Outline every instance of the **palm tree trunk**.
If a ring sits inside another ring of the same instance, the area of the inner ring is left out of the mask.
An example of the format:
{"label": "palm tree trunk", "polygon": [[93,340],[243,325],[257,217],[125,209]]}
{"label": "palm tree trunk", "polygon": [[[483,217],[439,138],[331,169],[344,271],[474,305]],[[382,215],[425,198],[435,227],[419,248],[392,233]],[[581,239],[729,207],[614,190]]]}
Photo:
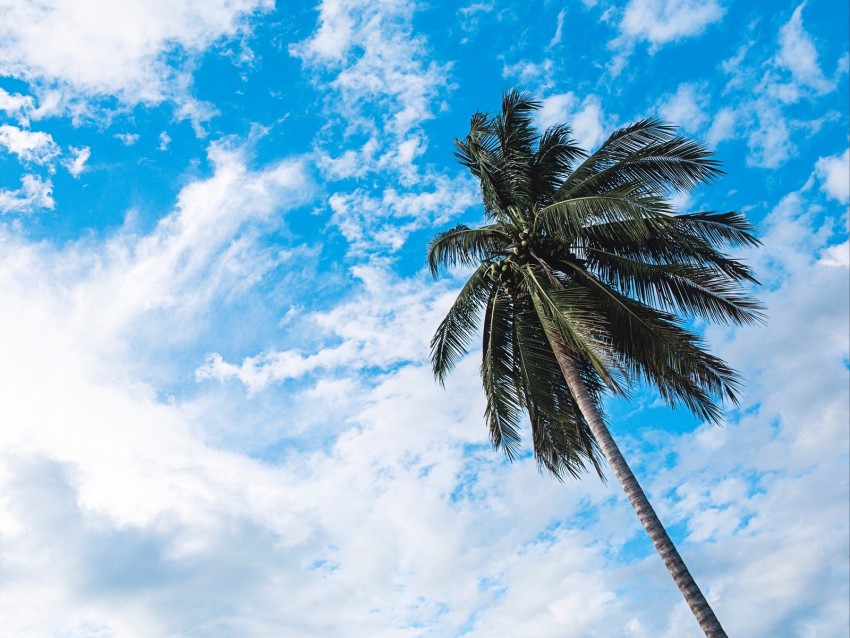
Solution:
{"label": "palm tree trunk", "polygon": [[568,355],[562,348],[554,347],[555,355],[568,386],[609,464],[666,566],[704,632],[708,638],[726,638],[726,634],[678,552],[616,444],[589,394],[580,374]]}

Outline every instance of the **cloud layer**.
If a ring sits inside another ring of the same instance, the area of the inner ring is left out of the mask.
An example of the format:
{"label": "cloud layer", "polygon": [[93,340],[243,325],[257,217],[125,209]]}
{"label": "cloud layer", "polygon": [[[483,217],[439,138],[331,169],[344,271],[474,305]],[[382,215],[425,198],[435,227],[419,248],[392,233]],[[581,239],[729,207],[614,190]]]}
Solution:
{"label": "cloud layer", "polygon": [[[611,429],[730,635],[840,638],[850,622],[848,379],[848,185],[844,51],[825,35],[821,4],[783,4],[773,21],[751,22],[739,7],[713,2],[631,0],[621,11],[593,0],[569,7],[507,5],[473,4],[460,8],[409,3],[325,0],[313,10],[253,1],[194,3],[0,2],[0,157],[7,176],[0,191],[0,349],[0,613],[5,631],[15,636],[316,636],[410,638],[517,636],[698,637],[698,628],[614,479],[557,482],[540,475],[529,450],[511,465],[488,444],[476,350],[460,363],[444,390],[432,380],[428,340],[465,279],[461,270],[432,282],[422,261],[430,234],[459,221],[478,224],[477,186],[451,164],[452,137],[464,134],[472,108],[496,109],[499,82],[521,78],[540,93],[539,126],[569,121],[581,145],[592,151],[615,127],[639,115],[659,115],[718,146],[729,175],[677,204],[687,210],[741,208],[758,224],[764,247],[741,255],[761,276],[769,326],[738,329],[696,326],[747,381],[747,392],[720,429],[657,408],[657,397],[639,388],[631,404],[609,403]],[[204,58],[227,40],[257,53],[251,68],[215,66],[207,105],[195,100]],[[223,131],[199,140],[184,119],[216,110]],[[682,47],[707,43],[683,73],[675,64]],[[110,114],[90,120],[102,100]],[[583,38],[613,46],[585,48]]]}

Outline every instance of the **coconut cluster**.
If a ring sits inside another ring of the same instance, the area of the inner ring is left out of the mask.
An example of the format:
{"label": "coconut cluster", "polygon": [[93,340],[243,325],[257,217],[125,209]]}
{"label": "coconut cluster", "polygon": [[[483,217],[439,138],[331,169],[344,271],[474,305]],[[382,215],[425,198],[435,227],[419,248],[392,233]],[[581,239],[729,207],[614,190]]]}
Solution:
{"label": "coconut cluster", "polygon": [[504,251],[505,258],[490,264],[490,277],[500,282],[501,287],[515,300],[521,297],[526,291],[524,279],[518,269],[512,266],[517,265],[524,265],[534,258],[550,260],[566,256],[566,247],[549,237],[541,235],[532,235],[530,228],[525,228],[520,234],[513,237],[512,242]]}

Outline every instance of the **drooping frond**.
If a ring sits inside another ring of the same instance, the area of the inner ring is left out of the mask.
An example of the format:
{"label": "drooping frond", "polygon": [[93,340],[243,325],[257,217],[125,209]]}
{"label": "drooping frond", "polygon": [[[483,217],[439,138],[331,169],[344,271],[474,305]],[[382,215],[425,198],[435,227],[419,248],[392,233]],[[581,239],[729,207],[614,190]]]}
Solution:
{"label": "drooping frond", "polygon": [[[577,478],[585,471],[589,462],[601,477],[602,473],[598,446],[562,377],[551,373],[558,368],[558,364],[541,325],[531,304],[525,304],[517,313],[515,328],[517,376],[521,381],[532,430],[532,440],[535,457],[539,464],[561,480],[567,474]],[[597,375],[591,375],[589,386],[594,397],[598,401],[601,395]]]}
{"label": "drooping frond", "polygon": [[460,224],[447,231],[438,233],[428,245],[427,252],[428,265],[432,276],[437,277],[441,267],[446,268],[454,266],[474,266],[498,253],[503,249],[509,238],[497,225],[492,225],[472,228]]}
{"label": "drooping frond", "polygon": [[539,268],[527,268],[526,273],[526,280],[536,313],[547,334],[551,332],[557,335],[570,351],[589,362],[610,391],[622,394],[623,388],[617,379],[617,362],[610,357],[607,351],[605,339],[605,316],[598,311],[591,298],[582,287],[576,286],[563,287],[559,282],[555,282]]}
{"label": "drooping frond", "polygon": [[517,457],[520,447],[519,429],[522,419],[522,399],[519,394],[514,375],[515,366],[514,359],[513,330],[514,317],[510,298],[498,288],[493,288],[487,303],[484,320],[481,375],[486,397],[485,418],[489,425],[491,444],[503,450],[508,459],[512,460]]}
{"label": "drooping frond", "polygon": [[622,294],[662,310],[706,318],[715,322],[740,325],[757,323],[763,319],[762,306],[743,291],[737,281],[712,268],[678,264],[656,264],[621,256],[597,249],[589,249],[586,253],[586,264],[589,270],[602,281]]}
{"label": "drooping frond", "polygon": [[642,378],[656,387],[667,402],[672,406],[682,403],[697,416],[716,422],[720,421],[722,414],[717,404],[717,399],[726,398],[736,402],[740,384],[737,374],[721,360],[708,353],[700,339],[680,325],[675,316],[652,308],[617,292],[591,276],[577,273],[576,280],[594,299],[597,307],[608,323],[607,333],[611,350],[628,370],[631,378]]}
{"label": "drooping frond", "polygon": [[482,309],[491,294],[492,282],[488,276],[486,266],[482,265],[472,275],[461,290],[452,306],[435,333],[431,341],[431,358],[434,377],[443,386],[446,376],[466,353],[473,337],[477,333]]}
{"label": "drooping frond", "polygon": [[636,234],[634,224],[618,222],[605,222],[584,227],[577,242],[577,247],[583,250],[595,249],[612,253],[619,256],[655,264],[677,264],[711,269],[736,282],[747,281],[753,283],[758,283],[750,268],[739,261],[729,257],[720,250],[726,246],[756,246],[760,244],[748,222],[739,213],[701,213],[666,216],[654,219],[655,232],[648,234],[641,232]]}
{"label": "drooping frond", "polygon": [[733,211],[722,213],[705,211],[694,213],[677,215],[674,219],[677,227],[680,231],[702,238],[713,246],[743,246],[756,247],[762,245],[754,234],[754,229],[751,223],[742,214]]}

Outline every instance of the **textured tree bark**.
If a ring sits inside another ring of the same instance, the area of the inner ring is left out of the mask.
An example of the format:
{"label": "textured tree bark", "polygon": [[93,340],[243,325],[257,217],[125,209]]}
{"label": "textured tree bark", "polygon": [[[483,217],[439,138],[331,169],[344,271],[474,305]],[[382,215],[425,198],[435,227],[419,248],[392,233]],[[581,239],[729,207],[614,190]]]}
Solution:
{"label": "textured tree bark", "polygon": [[607,460],[666,566],[704,632],[708,638],[727,638],[726,634],[678,552],[616,444],[590,396],[582,379],[566,352],[553,343],[553,349],[567,384]]}

